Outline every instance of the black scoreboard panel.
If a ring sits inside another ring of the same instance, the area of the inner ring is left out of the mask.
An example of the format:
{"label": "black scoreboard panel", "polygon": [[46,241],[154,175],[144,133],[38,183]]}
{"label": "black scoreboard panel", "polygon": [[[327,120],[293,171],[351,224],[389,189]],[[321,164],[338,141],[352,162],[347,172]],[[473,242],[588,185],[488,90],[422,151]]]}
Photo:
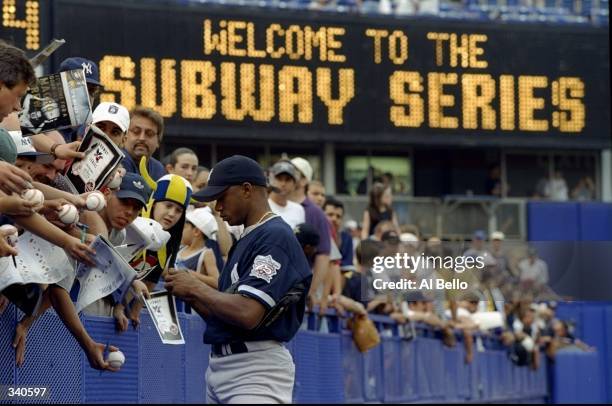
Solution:
{"label": "black scoreboard panel", "polygon": [[510,24],[432,19],[366,17],[361,15],[256,8],[166,4],[150,1],[128,2],[56,0],[52,1],[53,36],[67,41],[54,58],[55,66],[66,56],[83,56],[98,61],[105,90],[102,99],[118,101],[129,108],[138,105],[152,106],[166,118],[170,134],[210,137],[401,143],[493,145],[589,148],[610,147],[609,41],[606,28],[537,24]]}

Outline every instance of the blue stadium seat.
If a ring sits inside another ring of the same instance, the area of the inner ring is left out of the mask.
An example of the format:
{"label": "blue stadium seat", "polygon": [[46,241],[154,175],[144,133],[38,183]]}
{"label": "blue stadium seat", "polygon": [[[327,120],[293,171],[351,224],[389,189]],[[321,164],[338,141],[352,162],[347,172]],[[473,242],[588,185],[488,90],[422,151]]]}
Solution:
{"label": "blue stadium seat", "polygon": [[560,0],[560,7],[565,9],[571,12],[574,12],[575,7],[574,6],[574,0]]}

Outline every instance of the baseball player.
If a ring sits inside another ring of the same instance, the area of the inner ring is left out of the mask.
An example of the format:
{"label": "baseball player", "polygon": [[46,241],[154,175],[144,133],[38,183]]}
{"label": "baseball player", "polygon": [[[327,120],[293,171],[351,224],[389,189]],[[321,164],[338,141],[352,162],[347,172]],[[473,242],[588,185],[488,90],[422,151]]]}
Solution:
{"label": "baseball player", "polygon": [[305,296],[309,289],[312,276],[308,263],[298,242],[289,225],[271,211],[267,201],[266,178],[262,169],[254,160],[243,156],[235,155],[220,162],[212,169],[207,186],[192,197],[197,200],[206,201],[216,200],[215,210],[231,225],[244,225],[244,231],[229,253],[227,262],[220,275],[218,291],[201,282],[191,273],[171,270],[166,280],[166,290],[188,302],[208,323],[203,342],[211,344],[211,357],[206,375],[207,401],[211,403],[291,403],[295,372],[295,368],[290,352],[281,344],[292,339],[302,323],[305,310]]}

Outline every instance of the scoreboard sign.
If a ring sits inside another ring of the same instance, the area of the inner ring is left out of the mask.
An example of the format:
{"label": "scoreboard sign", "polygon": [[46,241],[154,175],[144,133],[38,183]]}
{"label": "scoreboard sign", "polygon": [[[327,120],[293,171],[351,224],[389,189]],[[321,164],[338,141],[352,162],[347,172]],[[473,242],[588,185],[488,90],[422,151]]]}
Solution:
{"label": "scoreboard sign", "polygon": [[57,0],[53,1],[53,35],[68,41],[55,60],[56,66],[63,57],[79,55],[98,61],[105,90],[101,100],[120,102],[129,108],[139,104],[154,108],[167,118],[170,133],[206,137],[355,141],[403,143],[479,143],[505,145],[547,145],[592,148],[610,147],[609,44],[607,30],[588,26],[454,22],[437,19],[370,18],[353,14],[295,12],[264,8],[214,7],[207,5],[160,5],[153,1],[126,3]]}

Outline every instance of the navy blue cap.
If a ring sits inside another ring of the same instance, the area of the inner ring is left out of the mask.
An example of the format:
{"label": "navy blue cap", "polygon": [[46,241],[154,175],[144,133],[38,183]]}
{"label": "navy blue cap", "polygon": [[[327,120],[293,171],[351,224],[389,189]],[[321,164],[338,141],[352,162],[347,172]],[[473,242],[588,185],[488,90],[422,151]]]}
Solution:
{"label": "navy blue cap", "polygon": [[247,182],[253,185],[267,187],[267,182],[262,167],[254,160],[245,156],[239,155],[234,155],[217,163],[210,171],[207,186],[191,196],[198,201],[211,201],[215,200],[225,192],[230,186],[239,185]]}
{"label": "navy blue cap", "polygon": [[120,199],[125,199],[129,198],[134,199],[141,203],[143,207],[146,206],[152,191],[142,176],[129,172],[123,176],[119,189],[115,192],[117,197]]}
{"label": "navy blue cap", "polygon": [[61,62],[59,71],[61,72],[78,69],[84,69],[86,78],[86,81],[88,84],[101,85],[98,65],[94,62],[90,60],[80,57],[72,57],[68,58]]}
{"label": "navy blue cap", "polygon": [[313,225],[305,223],[302,223],[297,225],[294,229],[294,233],[300,244],[303,248],[306,245],[310,245],[316,247],[319,245],[320,237],[317,229]]}

